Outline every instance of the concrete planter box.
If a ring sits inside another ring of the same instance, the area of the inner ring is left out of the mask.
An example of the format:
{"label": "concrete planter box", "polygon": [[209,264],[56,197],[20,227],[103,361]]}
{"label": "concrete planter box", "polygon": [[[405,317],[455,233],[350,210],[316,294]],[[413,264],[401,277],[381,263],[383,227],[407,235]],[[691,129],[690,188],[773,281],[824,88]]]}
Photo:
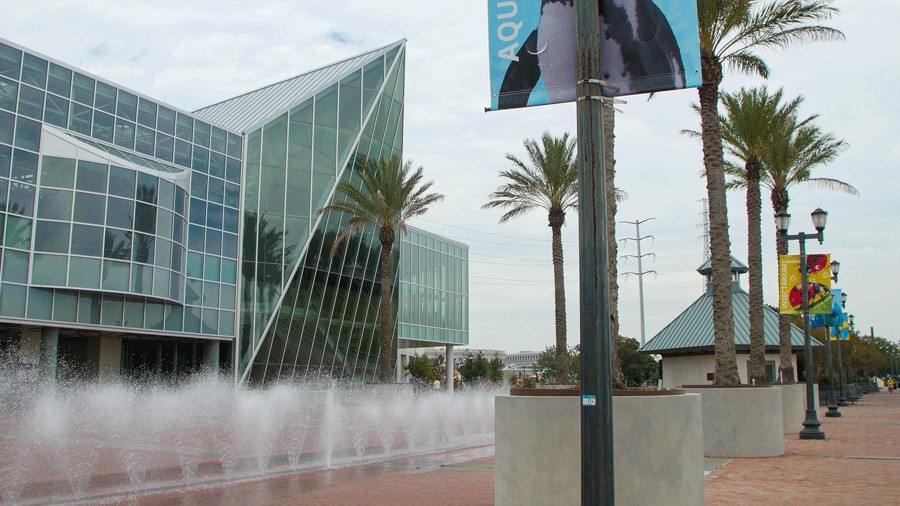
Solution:
{"label": "concrete planter box", "polygon": [[[805,418],[807,401],[806,394],[806,383],[794,383],[792,384],[786,384],[774,385],[782,390],[783,407],[783,428],[784,434],[790,434],[799,433],[803,426],[802,424]],[[819,385],[814,384],[814,398],[816,410],[819,406]]]}
{"label": "concrete planter box", "polygon": [[782,389],[778,387],[683,387],[686,392],[701,394],[702,399],[703,455],[711,457],[766,457],[779,456],[784,453],[784,426]]}
{"label": "concrete planter box", "polygon": [[[616,503],[628,505],[659,504],[704,505],[702,438],[700,396],[689,394],[674,395],[614,396],[613,401],[615,484]],[[498,396],[495,401],[496,505],[579,505],[581,500],[580,449],[580,396]]]}

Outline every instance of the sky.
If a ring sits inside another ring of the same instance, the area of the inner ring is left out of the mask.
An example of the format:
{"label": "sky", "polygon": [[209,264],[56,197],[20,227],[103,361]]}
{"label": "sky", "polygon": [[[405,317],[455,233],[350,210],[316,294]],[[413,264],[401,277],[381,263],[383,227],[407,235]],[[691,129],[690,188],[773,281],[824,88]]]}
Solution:
{"label": "sky", "polygon": [[[515,351],[541,350],[555,341],[550,233],[546,213],[538,211],[499,225],[500,211],[480,209],[501,182],[497,173],[510,167],[506,154],[524,157],[523,139],[576,132],[574,103],[486,113],[490,101],[486,1],[341,0],[329,1],[159,1],[149,2],[36,0],[6,3],[0,22],[1,37],[186,110],[193,110],[401,39],[407,39],[404,156],[420,167],[446,199],[412,224],[470,245],[470,347]],[[815,232],[807,215],[819,206],[829,212],[824,244],[807,243],[809,253],[829,253],[842,264],[837,285],[849,294],[847,311],[855,315],[857,329],[898,341],[900,332],[894,289],[900,285],[900,171],[900,108],[895,94],[900,81],[899,2],[892,0],[834,1],[841,12],[828,23],[846,34],[846,41],[803,44],[784,50],[760,52],[772,69],[768,81],[727,71],[722,87],[726,92],[754,86],[783,87],[786,97],[805,96],[801,114],[819,114],[818,125],[850,145],[834,163],[816,169],[816,176],[842,179],[859,189],[858,197],[800,185],[791,190],[792,232]],[[617,221],[652,220],[641,225],[642,253],[654,253],[644,260],[644,297],[647,340],[660,331],[703,292],[703,280],[695,270],[704,260],[702,202],[706,194],[700,143],[679,133],[683,129],[699,129],[699,119],[689,106],[698,101],[696,89],[628,97],[616,116],[616,182],[629,196],[619,206]],[[569,345],[579,342],[577,214],[569,212],[563,232]],[[764,301],[777,305],[777,270],[772,212],[767,190],[763,194]],[[619,278],[620,334],[640,339],[639,293],[636,275]],[[727,195],[732,255],[747,262],[745,195],[737,192]],[[635,226],[619,223],[616,238],[635,237]],[[635,260],[619,258],[619,272],[637,271]],[[620,243],[619,255],[636,255],[634,241]]]}

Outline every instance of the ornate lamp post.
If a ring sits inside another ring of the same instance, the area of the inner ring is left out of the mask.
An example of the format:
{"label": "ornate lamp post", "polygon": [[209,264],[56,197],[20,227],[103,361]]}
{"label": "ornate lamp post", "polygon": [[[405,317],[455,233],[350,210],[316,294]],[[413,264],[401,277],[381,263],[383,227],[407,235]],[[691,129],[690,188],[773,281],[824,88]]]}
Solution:
{"label": "ornate lamp post", "polygon": [[[839,377],[839,393],[838,406],[843,407],[848,406],[844,386],[844,371],[842,363],[841,346],[841,339],[836,339],[837,347],[837,352],[839,372],[838,379]],[[848,297],[847,292],[841,292],[841,305],[844,309]],[[853,326],[853,315],[849,316],[851,327]]]}
{"label": "ornate lamp post", "polygon": [[804,347],[806,378],[807,402],[806,416],[803,423],[804,427],[799,434],[800,439],[825,439],[825,434],[820,428],[820,423],[817,416],[812,374],[812,359],[810,331],[807,269],[808,271],[805,242],[807,238],[817,239],[821,245],[824,238],[823,232],[827,221],[827,212],[818,208],[810,214],[817,234],[809,234],[802,232],[791,236],[787,232],[790,225],[791,215],[783,210],[778,212],[775,216],[776,227],[781,241],[797,240],[799,242],[802,304],[804,327]]}
{"label": "ornate lamp post", "polygon": [[[828,410],[825,414],[826,417],[841,417],[842,415],[839,411],[834,389],[834,376],[833,371],[831,338],[829,330],[826,326],[826,349],[827,361],[828,383],[829,390],[827,400],[827,406]],[[840,266],[840,262],[836,261],[832,261],[830,265],[832,274],[832,279],[837,283]]]}

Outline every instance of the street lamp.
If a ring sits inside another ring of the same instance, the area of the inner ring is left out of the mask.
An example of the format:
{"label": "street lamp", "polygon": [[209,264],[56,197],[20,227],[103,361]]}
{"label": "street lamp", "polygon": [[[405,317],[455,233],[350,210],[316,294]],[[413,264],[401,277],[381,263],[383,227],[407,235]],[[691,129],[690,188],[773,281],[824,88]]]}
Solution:
{"label": "street lamp", "polygon": [[[827,411],[825,414],[826,417],[841,417],[834,389],[834,381],[831,338],[828,326],[825,327],[826,333],[825,337],[826,341],[826,346],[828,381]],[[831,262],[830,266],[833,280],[837,283],[840,266],[840,262],[835,260]]]}
{"label": "street lamp", "polygon": [[807,402],[806,416],[803,423],[804,427],[799,434],[800,439],[825,439],[825,434],[820,428],[820,423],[817,416],[812,379],[812,357],[809,312],[807,265],[805,242],[807,238],[815,238],[822,245],[824,237],[823,233],[827,219],[827,212],[818,208],[810,214],[817,234],[808,234],[801,232],[795,235],[787,234],[791,219],[791,215],[783,210],[776,213],[775,220],[781,241],[798,240],[800,250],[800,262],[802,305],[804,328],[804,347],[806,378]]}

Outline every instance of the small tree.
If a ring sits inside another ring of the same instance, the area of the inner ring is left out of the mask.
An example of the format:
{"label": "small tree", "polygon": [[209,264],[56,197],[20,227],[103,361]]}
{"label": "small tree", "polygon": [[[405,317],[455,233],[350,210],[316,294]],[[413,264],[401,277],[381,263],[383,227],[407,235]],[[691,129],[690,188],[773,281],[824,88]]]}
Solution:
{"label": "small tree", "polygon": [[638,352],[639,342],[635,339],[627,337],[619,336],[617,340],[618,347],[617,353],[623,373],[626,386],[641,386],[646,382],[658,379],[658,364],[651,356],[645,353]]}
{"label": "small tree", "polygon": [[411,358],[407,367],[406,368],[407,372],[414,378],[424,381],[433,382],[437,377],[431,362],[426,355],[416,355],[415,357]]}

